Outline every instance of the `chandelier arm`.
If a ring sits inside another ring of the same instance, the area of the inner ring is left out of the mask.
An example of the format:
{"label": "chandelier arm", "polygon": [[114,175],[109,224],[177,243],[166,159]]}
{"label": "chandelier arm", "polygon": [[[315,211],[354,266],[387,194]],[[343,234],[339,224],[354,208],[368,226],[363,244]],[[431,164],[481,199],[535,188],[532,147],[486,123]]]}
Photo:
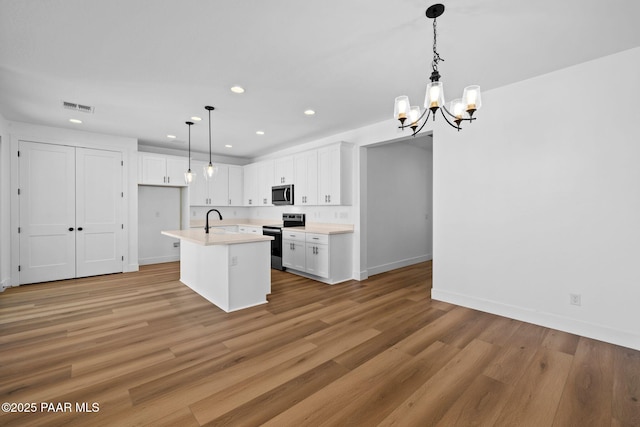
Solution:
{"label": "chandelier arm", "polygon": [[[427,116],[422,124],[419,128],[419,129],[413,132],[412,136],[414,136],[420,132],[428,122],[430,117],[431,111],[430,109],[426,109],[425,112],[429,111],[428,112]],[[435,117],[435,112],[434,115]]]}
{"label": "chandelier arm", "polygon": [[[425,109],[420,116],[414,123],[416,123],[420,121],[426,115],[424,114],[430,113],[430,111],[429,109]],[[398,127],[398,128],[403,130],[411,126],[407,125],[402,124],[402,125]],[[426,120],[428,120],[429,116],[427,116]]]}
{"label": "chandelier arm", "polygon": [[446,122],[451,126],[456,129],[458,130],[462,129],[460,127],[455,125],[449,121],[449,120],[441,109],[441,113]]}
{"label": "chandelier arm", "polygon": [[[477,119],[475,117],[465,118],[461,117],[459,120],[468,121],[472,121]],[[456,116],[451,113],[450,112],[445,106],[441,107],[444,109],[446,113],[450,115],[451,117],[456,118]]]}

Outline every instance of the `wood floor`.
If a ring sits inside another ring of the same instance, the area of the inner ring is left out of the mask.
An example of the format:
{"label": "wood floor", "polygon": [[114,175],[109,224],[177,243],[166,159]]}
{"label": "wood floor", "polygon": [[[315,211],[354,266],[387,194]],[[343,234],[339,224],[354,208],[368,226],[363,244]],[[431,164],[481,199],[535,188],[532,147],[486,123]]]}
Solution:
{"label": "wood floor", "polygon": [[126,426],[131,425],[168,426],[230,425],[235,426],[373,426],[377,425],[424,426],[640,426],[640,352],[431,300],[431,263],[425,263],[379,275],[368,280],[331,286],[273,270],[270,303],[227,315],[178,282],[178,263],[143,266],[140,272],[25,286],[0,293],[0,401],[16,404],[8,409],[35,409],[35,413],[0,413],[0,425]]}

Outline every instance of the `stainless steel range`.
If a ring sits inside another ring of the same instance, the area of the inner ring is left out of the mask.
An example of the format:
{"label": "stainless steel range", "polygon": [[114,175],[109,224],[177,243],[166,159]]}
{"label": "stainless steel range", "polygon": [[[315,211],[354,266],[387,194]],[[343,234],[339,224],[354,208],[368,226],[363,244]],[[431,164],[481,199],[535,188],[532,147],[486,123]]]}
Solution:
{"label": "stainless steel range", "polygon": [[271,266],[272,268],[284,271],[286,269],[282,264],[282,228],[289,227],[296,227],[305,226],[305,214],[297,213],[284,213],[282,216],[282,225],[271,225],[263,226],[263,235],[268,235],[275,238],[271,242]]}

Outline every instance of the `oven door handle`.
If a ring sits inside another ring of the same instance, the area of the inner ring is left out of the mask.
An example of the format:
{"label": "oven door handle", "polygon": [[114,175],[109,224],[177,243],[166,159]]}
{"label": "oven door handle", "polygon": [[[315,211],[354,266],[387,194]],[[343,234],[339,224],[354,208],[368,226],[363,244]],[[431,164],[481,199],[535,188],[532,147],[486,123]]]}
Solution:
{"label": "oven door handle", "polygon": [[274,229],[264,230],[263,228],[263,235],[278,235],[282,234],[282,231],[280,230],[272,230]]}

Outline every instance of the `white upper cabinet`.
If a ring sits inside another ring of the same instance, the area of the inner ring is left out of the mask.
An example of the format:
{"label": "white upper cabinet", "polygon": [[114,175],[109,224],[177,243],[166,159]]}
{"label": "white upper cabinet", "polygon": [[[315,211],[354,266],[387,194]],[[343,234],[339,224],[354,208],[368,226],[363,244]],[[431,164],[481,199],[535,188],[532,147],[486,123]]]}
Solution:
{"label": "white upper cabinet", "polygon": [[228,198],[229,206],[243,206],[243,168],[240,166],[228,165],[228,183],[229,181],[228,190]]}
{"label": "white upper cabinet", "polygon": [[213,206],[228,206],[229,186],[228,165],[215,164],[216,171],[213,177],[207,181],[209,188],[209,197]]}
{"label": "white upper cabinet", "polygon": [[219,164],[214,165],[217,169],[213,178],[208,180],[204,178],[204,168],[209,162],[192,161],[192,169],[196,174],[196,178],[193,183],[189,186],[189,205],[194,206],[242,206],[242,194],[243,190],[242,185],[243,181],[242,166]]}
{"label": "white upper cabinet", "polygon": [[259,162],[257,171],[258,179],[258,206],[272,206],[272,186],[274,179],[274,160],[266,160],[268,161]]}
{"label": "white upper cabinet", "polygon": [[294,184],[294,156],[287,156],[274,161],[274,176],[273,185],[277,185]]}
{"label": "white upper cabinet", "polygon": [[243,169],[244,177],[244,183],[243,206],[272,206],[271,194],[273,186],[289,184],[294,184],[294,205],[351,205],[352,198],[353,144],[341,142],[314,150],[307,151],[275,160],[268,160],[245,165]]}
{"label": "white upper cabinet", "polygon": [[191,160],[191,169],[194,174],[195,172],[195,179],[189,186],[189,204],[193,206],[202,206],[209,205],[209,187],[203,176],[203,168],[207,163],[199,161],[195,161]]}
{"label": "white upper cabinet", "polygon": [[258,166],[257,162],[252,164],[248,164],[243,167],[244,178],[243,183],[243,194],[244,206],[258,206]]}
{"label": "white upper cabinet", "polygon": [[188,160],[187,158],[148,153],[140,153],[139,159],[139,183],[148,185],[185,186],[184,175],[188,167]]}
{"label": "white upper cabinet", "polygon": [[352,179],[353,145],[344,143],[339,143],[318,149],[318,205],[350,205],[352,193]]}
{"label": "white upper cabinet", "polygon": [[318,155],[317,150],[313,150],[301,153],[294,156],[294,201],[295,205],[318,205],[317,197],[318,193]]}

